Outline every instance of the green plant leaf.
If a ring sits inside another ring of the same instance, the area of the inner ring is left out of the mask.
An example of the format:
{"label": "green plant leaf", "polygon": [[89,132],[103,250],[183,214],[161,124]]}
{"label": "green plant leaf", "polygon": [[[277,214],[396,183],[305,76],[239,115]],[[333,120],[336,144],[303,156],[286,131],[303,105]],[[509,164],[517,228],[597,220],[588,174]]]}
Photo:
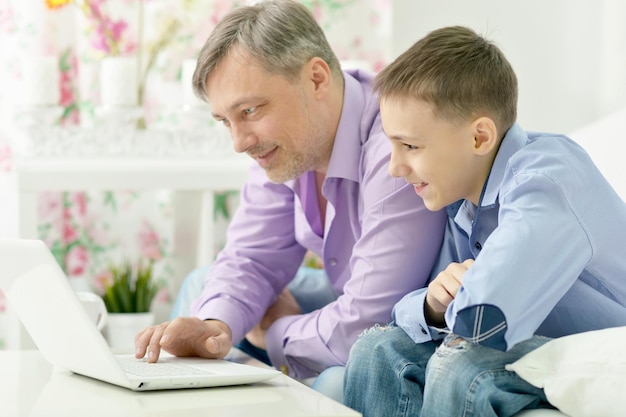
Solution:
{"label": "green plant leaf", "polygon": [[134,269],[132,262],[127,261],[118,266],[114,265],[108,266],[112,276],[112,282],[107,287],[103,296],[108,312],[119,313],[146,312],[150,311],[151,304],[158,291],[158,285],[153,283],[153,265],[151,261],[146,264],[140,261]]}
{"label": "green plant leaf", "polygon": [[114,292],[114,287],[106,287],[106,291],[103,297],[106,306],[108,311],[112,313],[118,313],[122,312],[121,308],[117,302]]}

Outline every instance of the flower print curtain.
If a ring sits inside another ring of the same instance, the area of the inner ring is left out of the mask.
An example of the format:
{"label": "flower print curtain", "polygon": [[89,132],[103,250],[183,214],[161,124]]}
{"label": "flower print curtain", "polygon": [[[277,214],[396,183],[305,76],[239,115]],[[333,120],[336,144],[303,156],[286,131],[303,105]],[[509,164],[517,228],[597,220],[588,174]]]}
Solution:
{"label": "flower print curtain", "polygon": [[[175,113],[181,105],[181,74],[183,61],[195,56],[213,27],[228,10],[247,2],[227,0],[0,0],[0,150],[0,237],[17,237],[17,210],[14,166],[19,153],[20,127],[16,120],[25,91],[22,82],[25,77],[25,64],[32,57],[53,57],[57,63],[59,103],[62,109],[59,123],[63,126],[93,127],[100,96],[98,75],[102,58],[139,54],[141,63],[138,92],[145,116],[143,123],[150,128],[179,123]],[[140,257],[154,260],[163,289],[158,301],[167,305],[178,289],[169,287],[172,276],[172,200],[168,190],[151,193],[138,193],[132,190],[121,192],[86,192],[46,192],[39,196],[39,236],[47,243],[70,278],[94,286],[112,261]],[[358,61],[377,71],[389,60],[391,37],[391,0],[301,0],[312,11],[326,32],[330,42],[341,60]],[[215,207],[217,241],[221,246],[230,215],[237,205],[237,191],[232,189],[218,196]],[[4,298],[0,292],[0,318],[4,309]],[[0,327],[0,349],[3,342]]]}

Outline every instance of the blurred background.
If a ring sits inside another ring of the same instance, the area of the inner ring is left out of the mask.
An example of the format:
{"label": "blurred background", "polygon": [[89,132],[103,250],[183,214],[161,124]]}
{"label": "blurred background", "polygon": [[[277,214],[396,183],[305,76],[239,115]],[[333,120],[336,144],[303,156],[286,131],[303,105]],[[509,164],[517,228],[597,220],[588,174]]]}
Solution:
{"label": "blurred background", "polygon": [[[207,141],[222,134],[211,122],[207,109],[199,106],[189,94],[189,66],[215,24],[229,9],[248,2],[227,0],[0,0],[0,237],[19,237],[18,179],[20,160],[81,158],[81,148],[101,133],[102,110],[107,108],[107,89],[134,90],[137,101],[130,105],[141,114],[133,128],[155,134],[195,130],[207,134]],[[467,25],[490,38],[506,53],[517,73],[520,85],[519,121],[525,129],[568,133],[575,132],[626,108],[626,2],[619,0],[439,0],[302,0],[313,12],[345,66],[356,66],[378,71],[427,32],[445,25]],[[93,285],[113,260],[135,256],[155,263],[161,290],[156,300],[166,315],[185,271],[174,270],[175,233],[173,229],[174,205],[171,191],[141,192],[134,190],[50,192],[42,190],[37,197],[37,236],[47,242],[70,279]],[[39,140],[69,132],[78,132],[78,140],[57,153],[34,155],[23,151],[26,116],[49,114],[49,119],[37,118]],[[212,253],[223,245],[225,228],[237,203],[237,190],[225,189],[215,193],[211,211]],[[104,74],[104,61],[121,57],[132,58],[138,65],[124,78]],[[624,148],[623,134],[597,138],[595,145],[617,156]],[[212,161],[210,154],[177,155],[182,164],[194,158]],[[159,153],[145,158],[172,158],[173,149],[163,145]],[[0,292],[0,349],[4,344],[1,313],[6,307]],[[110,136],[111,143],[123,141],[122,134]],[[188,109],[195,109],[195,123],[190,123]],[[121,158],[119,148],[108,157]],[[232,151],[221,149],[220,158]]]}

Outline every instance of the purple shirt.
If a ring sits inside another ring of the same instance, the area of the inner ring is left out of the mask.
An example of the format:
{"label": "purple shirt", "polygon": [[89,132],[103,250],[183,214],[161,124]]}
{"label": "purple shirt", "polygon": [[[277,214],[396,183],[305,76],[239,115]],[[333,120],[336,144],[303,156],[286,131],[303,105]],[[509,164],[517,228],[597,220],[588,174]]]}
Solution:
{"label": "purple shirt", "polygon": [[280,318],[268,330],[266,336],[267,351],[274,367],[287,366],[290,375],[301,378],[313,376],[331,366],[345,364],[351,346],[363,330],[377,323],[388,324],[394,304],[406,294],[425,285],[442,240],[445,218],[445,211],[429,212],[410,184],[389,175],[387,169],[392,147],[382,130],[377,99],[369,86],[372,76],[361,71],[352,71],[345,74],[345,90],[342,114],[322,192],[328,202],[323,236],[315,186],[314,172],[308,172],[296,179],[282,184],[271,183],[257,163],[252,165],[247,182],[242,190],[239,206],[228,228],[226,245],[209,271],[202,296],[192,305],[192,313],[201,319],[212,318],[222,320],[230,326],[234,342],[239,341],[263,316],[266,310],[295,275],[308,249],[322,257],[329,280],[339,296],[337,300],[314,312]]}

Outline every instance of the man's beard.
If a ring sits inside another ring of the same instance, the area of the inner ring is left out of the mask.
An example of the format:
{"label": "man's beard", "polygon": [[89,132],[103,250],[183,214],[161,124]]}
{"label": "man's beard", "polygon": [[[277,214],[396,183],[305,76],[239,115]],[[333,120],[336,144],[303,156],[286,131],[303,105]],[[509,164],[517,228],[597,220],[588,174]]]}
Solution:
{"label": "man's beard", "polygon": [[[274,183],[283,183],[287,181],[295,179],[307,171],[311,169],[305,161],[303,154],[299,153],[293,154],[283,154],[284,157],[282,161],[277,161],[278,163],[265,168],[266,176]],[[281,147],[279,151],[285,151]]]}

